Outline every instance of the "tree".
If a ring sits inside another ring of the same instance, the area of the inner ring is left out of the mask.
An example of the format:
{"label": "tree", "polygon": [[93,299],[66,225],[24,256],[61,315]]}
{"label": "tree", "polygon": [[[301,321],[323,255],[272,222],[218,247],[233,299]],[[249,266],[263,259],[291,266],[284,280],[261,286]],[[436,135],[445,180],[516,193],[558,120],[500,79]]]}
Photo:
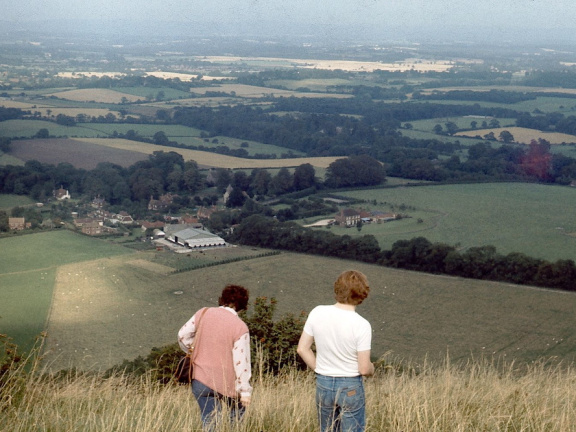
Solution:
{"label": "tree", "polygon": [[192,194],[198,191],[202,188],[204,178],[203,178],[196,162],[194,161],[187,161],[185,164],[185,169],[183,173],[182,179],[185,187],[188,192]]}
{"label": "tree", "polygon": [[490,132],[486,134],[485,134],[483,138],[487,140],[495,140],[496,138],[494,132],[490,131],[492,132]]}
{"label": "tree", "polygon": [[279,195],[284,194],[288,192],[292,189],[293,183],[292,185],[293,180],[292,176],[289,171],[287,167],[282,167],[276,175],[272,179],[269,186],[269,190],[272,194]]}
{"label": "tree", "polygon": [[168,144],[170,142],[164,131],[159,131],[154,134],[153,139],[155,144],[164,146]]}
{"label": "tree", "polygon": [[8,224],[9,219],[7,214],[5,211],[1,210],[0,211],[0,232],[8,232],[9,230],[9,222]]}
{"label": "tree", "polygon": [[510,143],[514,142],[514,138],[512,134],[507,130],[502,130],[499,135],[499,139],[505,143]]}
{"label": "tree", "polygon": [[458,131],[458,127],[456,123],[450,121],[450,122],[445,123],[446,130],[449,135],[453,135]]}
{"label": "tree", "polygon": [[297,354],[296,349],[307,315],[303,312],[297,315],[289,313],[285,314],[278,320],[274,321],[277,302],[275,298],[257,297],[254,302],[252,315],[243,318],[249,329],[251,340],[252,358],[258,358],[258,350],[262,350],[265,371],[276,373],[285,367],[297,367],[303,370],[307,367]]}
{"label": "tree", "polygon": [[380,162],[368,155],[359,155],[342,159],[338,159],[330,164],[327,170],[325,184],[329,187],[335,188],[359,186],[368,186],[381,184],[385,179],[386,174],[382,165]]}
{"label": "tree", "polygon": [[242,190],[238,187],[233,187],[231,192],[226,203],[226,206],[230,208],[233,207],[242,207],[246,199],[244,195]]}
{"label": "tree", "polygon": [[442,125],[438,124],[436,124],[433,128],[433,132],[436,134],[442,134],[443,130]]}
{"label": "tree", "polygon": [[494,118],[490,120],[489,125],[490,128],[499,128],[500,126],[500,122],[496,119]]}
{"label": "tree", "polygon": [[49,130],[46,128],[40,128],[35,135],[35,138],[44,139],[46,139],[50,137]]}
{"label": "tree", "polygon": [[294,190],[301,190],[309,188],[315,186],[316,182],[315,171],[314,167],[311,164],[307,163],[299,166],[295,168],[293,179],[293,184]]}
{"label": "tree", "polygon": [[250,188],[253,193],[257,195],[266,195],[268,192],[269,185],[272,179],[271,174],[267,170],[261,169],[256,169],[252,171],[250,176],[251,180],[250,183]]}

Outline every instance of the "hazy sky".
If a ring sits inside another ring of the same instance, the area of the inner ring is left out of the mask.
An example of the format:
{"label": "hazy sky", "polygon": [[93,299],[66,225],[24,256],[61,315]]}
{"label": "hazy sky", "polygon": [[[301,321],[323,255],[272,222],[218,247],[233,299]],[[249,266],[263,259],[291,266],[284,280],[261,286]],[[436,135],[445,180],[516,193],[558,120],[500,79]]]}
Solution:
{"label": "hazy sky", "polygon": [[1,20],[17,23],[34,20],[57,19],[85,19],[167,21],[193,22],[201,20],[251,24],[255,26],[261,21],[277,21],[279,32],[290,22],[299,22],[336,27],[341,24],[376,28],[380,30],[401,28],[435,27],[440,32],[449,27],[460,26],[473,27],[476,34],[506,32],[513,30],[521,34],[546,36],[546,32],[576,27],[576,0],[284,0],[64,0],[0,0]]}

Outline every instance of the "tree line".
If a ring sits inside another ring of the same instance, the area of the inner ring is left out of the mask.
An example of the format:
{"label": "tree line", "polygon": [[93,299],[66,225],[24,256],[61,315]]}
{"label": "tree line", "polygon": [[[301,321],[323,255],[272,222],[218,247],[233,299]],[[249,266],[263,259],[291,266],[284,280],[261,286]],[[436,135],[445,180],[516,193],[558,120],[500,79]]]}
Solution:
{"label": "tree line", "polygon": [[488,245],[459,251],[456,247],[441,243],[433,243],[422,237],[395,242],[390,250],[382,250],[374,236],[368,235],[353,237],[346,235],[337,235],[327,230],[317,231],[305,228],[293,222],[282,222],[259,215],[251,215],[243,220],[228,238],[230,242],[253,246],[263,247],[354,260],[402,269],[469,278],[505,282],[571,291],[576,291],[576,265],[573,260],[559,260],[554,262],[533,258],[521,253],[499,254],[494,246]]}

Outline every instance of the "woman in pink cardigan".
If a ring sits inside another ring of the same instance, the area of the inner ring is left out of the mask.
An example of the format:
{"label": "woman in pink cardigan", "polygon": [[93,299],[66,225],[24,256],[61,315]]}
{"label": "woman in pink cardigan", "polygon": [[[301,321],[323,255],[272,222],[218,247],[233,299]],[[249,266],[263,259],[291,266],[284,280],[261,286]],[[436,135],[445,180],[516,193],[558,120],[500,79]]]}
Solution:
{"label": "woman in pink cardigan", "polygon": [[193,345],[198,329],[202,331],[194,349],[194,378],[192,382],[192,391],[200,407],[204,431],[215,430],[217,423],[221,420],[219,415],[223,404],[228,406],[231,421],[242,419],[246,407],[250,404],[252,388],[249,383],[251,376],[250,337],[247,325],[238,316],[238,312],[247,309],[249,295],[248,290],[239,285],[226,285],[219,299],[219,307],[205,308],[198,311],[178,332],[178,339],[181,349],[186,352]]}

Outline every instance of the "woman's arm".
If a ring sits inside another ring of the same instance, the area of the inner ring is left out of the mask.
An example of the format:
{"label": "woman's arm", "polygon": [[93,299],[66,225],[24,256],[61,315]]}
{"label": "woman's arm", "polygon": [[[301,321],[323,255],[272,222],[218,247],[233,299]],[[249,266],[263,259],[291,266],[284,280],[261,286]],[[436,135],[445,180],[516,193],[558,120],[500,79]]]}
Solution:
{"label": "woman's arm", "polygon": [[316,366],[316,357],[312,349],[312,345],[314,341],[313,336],[309,335],[303,331],[300,338],[297,349],[297,352],[310,369],[315,370]]}
{"label": "woman's arm", "polygon": [[374,366],[370,359],[371,350],[364,351],[358,351],[358,363],[359,373],[363,376],[372,376],[374,373]]}
{"label": "woman's arm", "polygon": [[246,406],[250,405],[252,388],[250,385],[251,371],[250,337],[248,333],[244,333],[234,344],[232,354],[236,379],[236,390],[240,395],[242,404]]}
{"label": "woman's arm", "polygon": [[194,315],[191,319],[182,326],[178,333],[178,341],[179,345],[183,352],[188,352],[188,349],[193,345],[194,341],[194,337],[196,333],[195,319],[196,315]]}

